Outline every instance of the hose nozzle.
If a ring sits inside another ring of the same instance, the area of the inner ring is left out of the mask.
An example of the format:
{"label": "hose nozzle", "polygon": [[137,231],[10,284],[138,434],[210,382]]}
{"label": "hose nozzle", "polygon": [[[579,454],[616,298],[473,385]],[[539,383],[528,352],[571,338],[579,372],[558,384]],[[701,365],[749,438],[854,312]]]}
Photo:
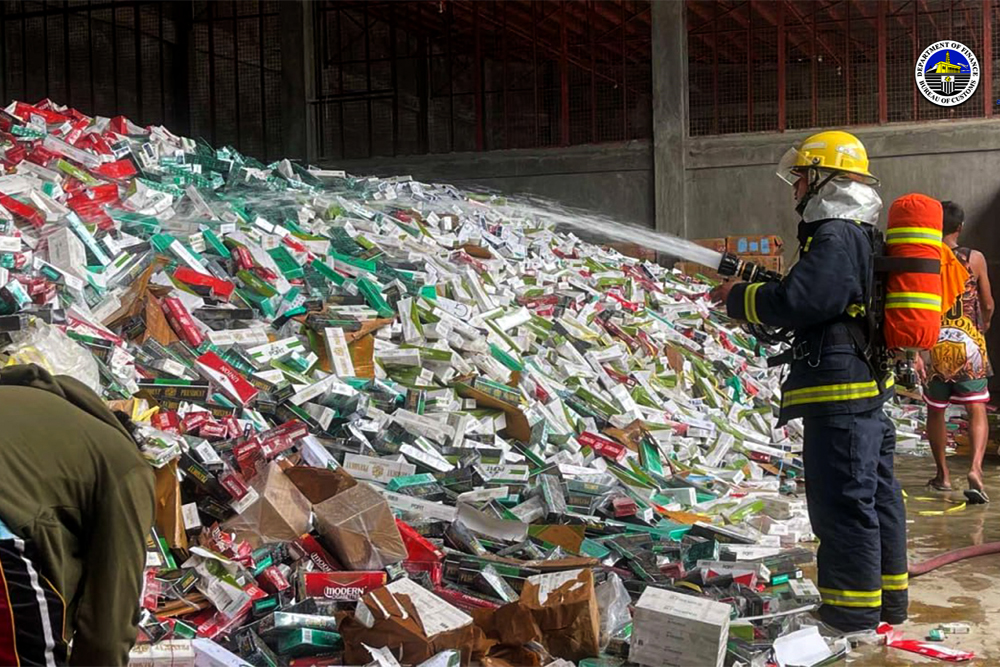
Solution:
{"label": "hose nozzle", "polygon": [[737,277],[748,282],[779,282],[783,279],[780,273],[761,267],[754,263],[746,261],[733,253],[723,253],[722,259],[717,270],[721,275]]}

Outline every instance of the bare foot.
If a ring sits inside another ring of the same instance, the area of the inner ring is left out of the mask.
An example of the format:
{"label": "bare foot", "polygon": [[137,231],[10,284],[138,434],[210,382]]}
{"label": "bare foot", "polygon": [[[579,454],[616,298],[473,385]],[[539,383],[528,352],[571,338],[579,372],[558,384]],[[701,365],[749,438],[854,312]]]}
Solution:
{"label": "bare foot", "polygon": [[970,488],[982,491],[984,490],[984,486],[981,471],[970,471],[967,476],[968,483]]}
{"label": "bare foot", "polygon": [[945,475],[938,475],[927,482],[928,486],[935,490],[942,491],[951,491],[952,489],[949,476]]}
{"label": "bare foot", "polygon": [[990,500],[983,487],[981,470],[970,470],[967,477],[969,485],[968,489],[963,492],[969,504],[982,504],[989,503]]}

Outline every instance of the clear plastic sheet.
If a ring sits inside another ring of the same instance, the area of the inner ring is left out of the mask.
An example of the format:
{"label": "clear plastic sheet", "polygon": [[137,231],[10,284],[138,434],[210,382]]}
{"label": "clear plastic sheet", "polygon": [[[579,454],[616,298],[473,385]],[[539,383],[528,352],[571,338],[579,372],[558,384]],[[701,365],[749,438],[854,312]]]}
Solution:
{"label": "clear plastic sheet", "polygon": [[9,356],[8,364],[37,364],[54,375],[69,375],[82,382],[98,394],[102,391],[98,365],[92,354],[55,327],[36,319],[30,329],[9,333],[14,343],[6,349]]}

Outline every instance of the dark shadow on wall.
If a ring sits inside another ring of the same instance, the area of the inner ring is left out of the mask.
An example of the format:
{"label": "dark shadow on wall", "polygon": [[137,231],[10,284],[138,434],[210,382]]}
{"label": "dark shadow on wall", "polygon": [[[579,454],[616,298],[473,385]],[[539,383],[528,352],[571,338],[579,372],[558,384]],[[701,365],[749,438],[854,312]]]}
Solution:
{"label": "dark shadow on wall", "polygon": [[[994,300],[1000,305],[997,288],[1000,284],[1000,224],[1000,191],[998,191],[986,209],[967,219],[960,243],[982,252],[987,260]],[[993,326],[986,336],[989,354],[995,373],[990,383],[990,389],[995,401],[1000,395],[1000,375],[996,374],[1000,358],[1000,327],[997,322],[1000,315],[995,315],[993,321]]]}

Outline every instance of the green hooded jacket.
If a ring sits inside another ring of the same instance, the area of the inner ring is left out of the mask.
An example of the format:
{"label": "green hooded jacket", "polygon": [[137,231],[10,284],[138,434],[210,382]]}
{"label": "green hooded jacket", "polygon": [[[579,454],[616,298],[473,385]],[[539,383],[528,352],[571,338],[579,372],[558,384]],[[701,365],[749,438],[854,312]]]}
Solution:
{"label": "green hooded jacket", "polygon": [[64,636],[73,639],[70,665],[125,665],[136,636],[146,544],[154,514],[154,475],[131,437],[100,398],[80,382],[69,376],[53,376],[36,365],[22,365],[0,370],[0,518],[16,535],[31,542],[39,556],[41,571],[65,600]]}

